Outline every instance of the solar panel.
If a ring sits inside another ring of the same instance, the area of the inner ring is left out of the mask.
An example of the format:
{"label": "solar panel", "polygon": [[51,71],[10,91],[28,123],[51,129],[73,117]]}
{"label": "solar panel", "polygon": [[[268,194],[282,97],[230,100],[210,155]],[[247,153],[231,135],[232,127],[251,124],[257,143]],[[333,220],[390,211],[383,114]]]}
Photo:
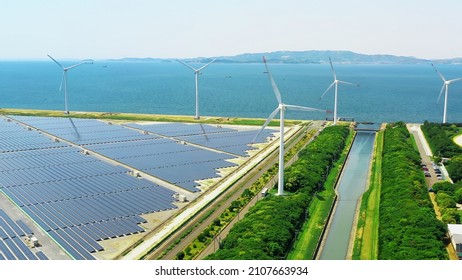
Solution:
{"label": "solar panel", "polygon": [[39,260],[48,260],[48,257],[41,251],[39,251],[35,253]]}
{"label": "solar panel", "polygon": [[34,233],[33,232],[22,220],[17,220],[16,222],[17,224],[22,230],[26,235],[30,235]]}
{"label": "solar panel", "polygon": [[[5,242],[4,242],[5,240],[0,240],[0,252],[5,256],[7,260],[15,260],[17,259],[13,253],[10,250],[7,246]],[[7,240],[9,239],[5,239]]]}
{"label": "solar panel", "polygon": [[[259,130],[247,130],[245,131],[236,131],[225,133],[215,134],[204,137],[203,135],[189,136],[183,136],[179,137],[179,139],[199,145],[242,156],[249,156],[245,151],[256,149],[250,146],[252,143]],[[261,132],[261,133],[257,139],[255,139],[255,143],[263,143],[267,141],[267,139],[273,137],[274,130],[266,129]]]}
{"label": "solar panel", "polygon": [[104,143],[139,140],[144,139],[158,138],[157,136],[147,135],[141,132],[126,128],[118,124],[108,125],[109,124],[97,120],[89,119],[59,118],[39,118],[20,116],[9,116],[12,118],[25,123],[39,130],[45,131],[55,136],[80,145],[88,145],[100,143]]}
{"label": "solar panel", "polygon": [[225,132],[236,131],[235,129],[228,128],[224,128],[219,125],[197,124],[175,123],[161,123],[159,124],[127,124],[126,126],[135,128],[154,133],[171,137],[185,136],[194,135],[206,135],[216,133],[221,133]]}

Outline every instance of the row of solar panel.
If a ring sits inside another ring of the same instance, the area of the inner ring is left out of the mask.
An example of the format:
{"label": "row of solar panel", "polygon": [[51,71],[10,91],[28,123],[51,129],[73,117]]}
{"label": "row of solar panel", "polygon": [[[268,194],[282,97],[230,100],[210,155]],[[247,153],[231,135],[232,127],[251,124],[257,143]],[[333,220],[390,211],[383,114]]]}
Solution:
{"label": "row of solar panel", "polygon": [[48,259],[44,253],[40,251],[34,254],[31,250],[21,239],[22,236],[30,235],[34,233],[32,231],[23,221],[19,220],[15,222],[0,208],[0,260],[36,260],[41,259],[45,260]]}
{"label": "row of solar panel", "polygon": [[9,152],[21,151],[26,150],[43,149],[55,147],[61,147],[68,146],[64,143],[58,142],[53,142],[43,136],[36,137],[20,137],[16,138],[0,139],[0,153]]}
{"label": "row of solar panel", "polygon": [[101,161],[95,161],[93,162],[88,162],[84,164],[77,163],[65,165],[53,166],[49,167],[45,166],[26,169],[9,170],[0,172],[0,186],[2,185],[6,187],[20,185],[38,183],[51,182],[61,180],[76,178],[83,178],[106,174],[114,174],[127,172],[126,169],[120,166],[112,166]]}
{"label": "row of solar panel", "polygon": [[[210,135],[206,137],[200,135],[198,136],[185,136],[179,137],[179,139],[199,145],[223,151],[245,157],[249,155],[245,151],[256,149],[250,146],[258,132],[258,130],[250,130],[248,131],[240,131],[223,133]],[[255,141],[255,143],[261,143],[266,142],[268,137],[271,137],[274,131],[267,129],[265,129],[259,136]]]}
{"label": "row of solar panel", "polygon": [[[84,178],[71,179],[45,183],[41,183],[3,188],[3,191],[10,196],[18,198],[16,202],[18,206],[30,205],[44,203],[54,202],[58,201],[99,195],[103,195],[112,193],[139,189],[153,186],[153,183],[143,179],[137,179],[122,174],[115,174],[96,176]],[[159,190],[164,191],[167,189],[161,188]]]}
{"label": "row of solar panel", "polygon": [[214,126],[206,124],[197,124],[175,123],[151,124],[127,124],[128,127],[136,128],[144,131],[148,131],[154,133],[171,137],[183,136],[196,135],[204,135],[208,134],[228,132],[237,130],[229,128],[224,128],[220,126]]}
{"label": "row of solar panel", "polygon": [[89,224],[79,226],[75,226],[49,231],[48,234],[53,238],[71,255],[78,260],[91,260],[95,258],[90,254],[92,253],[105,250],[102,246],[96,242],[105,239],[120,237],[130,234],[134,234],[145,231],[142,227],[139,227],[136,223],[141,221],[133,218],[125,218]]}
{"label": "row of solar panel", "polygon": [[[129,124],[126,126],[141,129],[154,133],[173,137],[190,142],[242,156],[247,156],[246,151],[256,149],[250,146],[249,147],[259,130],[236,131],[238,130],[228,128],[224,128],[220,126],[214,126],[202,124],[180,124],[174,123],[172,124],[151,124],[147,125],[135,124]],[[266,142],[274,131],[266,129],[261,134],[254,142],[257,143]]]}
{"label": "row of solar panel", "polygon": [[44,131],[55,136],[80,145],[86,145],[98,143],[105,143],[137,140],[157,138],[157,136],[144,134],[141,132],[125,128],[119,125],[110,125],[96,120],[88,119],[57,118],[41,119],[37,121],[34,117],[15,116],[11,116],[11,118],[21,121],[33,127]]}
{"label": "row of solar panel", "polygon": [[26,205],[21,208],[36,220],[45,231],[55,230],[72,226],[80,225],[126,217],[161,211],[176,208],[171,203],[174,199],[166,193],[163,194],[157,191],[157,188],[148,188],[138,190],[84,198],[59,201],[54,203],[47,203],[32,205]]}
{"label": "row of solar panel", "polygon": [[71,153],[53,154],[44,156],[44,155],[31,156],[27,157],[2,158],[0,153],[0,171],[13,170],[25,169],[29,169],[39,167],[48,167],[61,165],[68,164],[86,164],[86,163],[98,161],[96,158],[90,157],[84,157],[80,156],[78,151],[74,150],[73,154]]}
{"label": "row of solar panel", "polygon": [[181,144],[179,141],[175,141],[170,139],[151,139],[149,140],[136,141],[126,142],[112,143],[98,144],[92,145],[88,148],[94,151],[100,152],[105,151],[112,154],[117,158],[131,157],[135,156],[146,155],[152,155],[169,153],[170,154],[180,152],[193,150],[197,150],[198,148],[193,146]]}

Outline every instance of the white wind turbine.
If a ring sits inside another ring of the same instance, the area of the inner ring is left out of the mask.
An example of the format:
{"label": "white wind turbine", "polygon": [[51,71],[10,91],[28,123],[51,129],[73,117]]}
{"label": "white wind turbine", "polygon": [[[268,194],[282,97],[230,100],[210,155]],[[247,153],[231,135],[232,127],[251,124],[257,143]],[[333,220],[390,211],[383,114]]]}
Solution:
{"label": "white wind turbine", "polygon": [[445,91],[444,104],[443,119],[443,123],[446,123],[447,104],[448,94],[448,88],[451,83],[462,80],[462,77],[450,80],[446,80],[444,76],[442,75],[433,64],[431,64],[435,70],[442,80],[443,81],[443,85],[440,92],[437,102],[438,104],[443,92],[444,91]]}
{"label": "white wind turbine", "polygon": [[316,111],[327,112],[324,110],[300,106],[283,104],[282,100],[281,95],[267,65],[265,57],[262,58],[266,68],[266,71],[268,75],[278,102],[278,106],[270,115],[260,130],[254,138],[253,143],[270,122],[275,116],[279,111],[280,115],[280,133],[279,156],[278,184],[278,195],[284,195],[284,110],[289,109],[307,111]]}
{"label": "white wind turbine", "polygon": [[337,98],[338,90],[338,83],[350,85],[359,86],[358,84],[355,84],[339,80],[338,80],[334,69],[332,63],[331,59],[329,56],[329,60],[333,75],[334,79],[334,80],[322,95],[320,98],[321,100],[327,92],[334,86],[335,86],[334,99],[334,118],[333,124],[335,125],[337,122],[337,102],[338,96]]}
{"label": "white wind turbine", "polygon": [[193,70],[195,75],[195,79],[196,97],[196,110],[195,119],[200,119],[199,112],[199,99],[198,94],[199,96],[198,87],[198,76],[201,70],[202,70],[215,61],[217,59],[214,59],[205,65],[197,69],[179,60],[176,60],[179,62],[189,68]]}
{"label": "white wind turbine", "polygon": [[49,55],[47,56],[51,59],[62,68],[63,72],[63,73],[59,90],[61,91],[64,83],[64,92],[65,110],[64,114],[69,114],[68,108],[67,93],[67,71],[80,65],[85,64],[93,64],[93,60],[84,60],[74,65],[67,67],[62,66],[59,62]]}

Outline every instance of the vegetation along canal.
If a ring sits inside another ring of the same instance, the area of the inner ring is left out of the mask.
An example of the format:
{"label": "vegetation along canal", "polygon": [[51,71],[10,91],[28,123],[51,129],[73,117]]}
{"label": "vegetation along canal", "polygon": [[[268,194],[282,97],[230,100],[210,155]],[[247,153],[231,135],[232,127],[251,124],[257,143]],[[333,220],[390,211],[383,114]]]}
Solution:
{"label": "vegetation along canal", "polygon": [[339,260],[346,259],[350,241],[351,234],[358,202],[365,190],[367,185],[369,168],[372,155],[376,132],[364,131],[358,131],[353,144],[341,177],[338,183],[337,188],[338,197],[335,210],[332,217],[329,228],[320,253],[320,259],[329,260]]}

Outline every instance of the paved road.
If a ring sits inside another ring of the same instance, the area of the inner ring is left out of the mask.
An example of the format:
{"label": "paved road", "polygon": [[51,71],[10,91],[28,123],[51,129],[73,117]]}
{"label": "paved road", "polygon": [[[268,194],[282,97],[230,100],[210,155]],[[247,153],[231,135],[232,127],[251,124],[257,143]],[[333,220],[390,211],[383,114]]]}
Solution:
{"label": "paved road", "polygon": [[431,151],[425,138],[422,133],[420,129],[420,124],[408,124],[407,127],[410,133],[414,136],[422,161],[422,163],[426,164],[427,168],[430,173],[431,177],[426,177],[427,184],[430,189],[433,185],[433,184],[439,181],[436,176],[435,170],[432,167],[432,162],[430,157],[431,155]]}

